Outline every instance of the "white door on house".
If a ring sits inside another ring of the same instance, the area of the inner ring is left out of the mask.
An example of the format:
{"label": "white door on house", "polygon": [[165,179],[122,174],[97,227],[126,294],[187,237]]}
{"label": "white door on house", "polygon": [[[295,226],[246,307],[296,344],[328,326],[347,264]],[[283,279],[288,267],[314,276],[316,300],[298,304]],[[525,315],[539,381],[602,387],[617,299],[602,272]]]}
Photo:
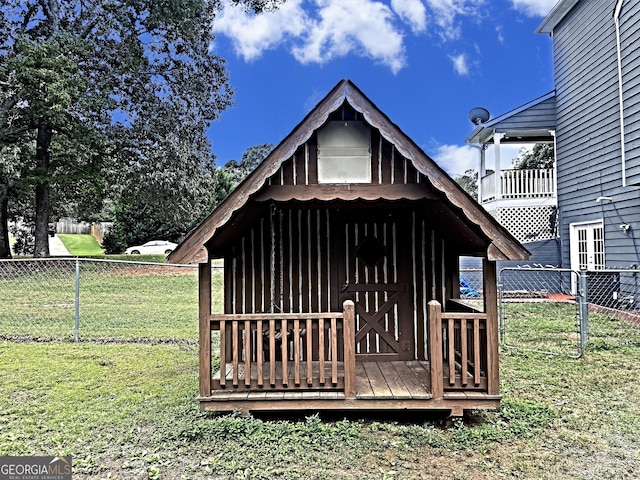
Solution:
{"label": "white door on house", "polygon": [[605,269],[605,257],[604,228],[602,219],[597,221],[574,223],[570,224],[570,237],[571,269],[577,271],[582,269],[591,270],[589,271]]}

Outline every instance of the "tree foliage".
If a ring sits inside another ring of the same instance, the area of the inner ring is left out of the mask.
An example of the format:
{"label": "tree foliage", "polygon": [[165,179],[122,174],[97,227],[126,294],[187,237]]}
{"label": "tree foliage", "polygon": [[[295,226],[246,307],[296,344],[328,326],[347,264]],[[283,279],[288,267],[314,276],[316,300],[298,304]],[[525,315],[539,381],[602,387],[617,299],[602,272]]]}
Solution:
{"label": "tree foliage", "polygon": [[514,169],[540,169],[553,168],[555,160],[554,147],[552,143],[536,143],[531,150],[521,149],[519,155],[514,159],[513,163]]}
{"label": "tree foliage", "polygon": [[230,160],[224,165],[223,169],[229,177],[233,189],[245,179],[269,154],[273,149],[275,145],[267,143],[268,144],[261,144],[250,147],[244,152],[241,161]]}
{"label": "tree foliage", "polygon": [[454,180],[468,193],[477,201],[478,199],[478,172],[473,169],[469,169],[464,172],[464,174],[455,176]]}
{"label": "tree foliage", "polygon": [[[9,256],[6,227],[9,214],[24,216],[12,207],[16,198],[27,194],[35,196],[33,217],[25,220],[35,222],[35,256],[48,255],[47,223],[57,204],[72,203],[80,213],[94,212],[103,196],[125,191],[121,182],[114,191],[110,188],[118,172],[145,191],[136,192],[149,198],[151,187],[163,187],[158,198],[177,199],[194,185],[188,175],[174,175],[182,166],[193,174],[210,164],[205,137],[206,126],[233,102],[224,60],[211,53],[213,19],[220,6],[220,0],[28,0],[0,6],[0,228],[0,257]],[[280,0],[235,0],[255,12],[275,8]],[[155,203],[156,211],[192,214],[185,201],[181,206]],[[189,142],[195,142],[195,160],[188,154]],[[174,148],[168,144],[177,139],[180,144]],[[134,183],[133,176],[139,174],[144,177]]]}
{"label": "tree foliage", "polygon": [[266,144],[261,144],[250,147],[244,152],[241,161],[233,160],[227,161],[224,166],[216,169],[214,175],[214,193],[212,198],[211,209],[222,202],[273,150],[275,145],[268,143]]}

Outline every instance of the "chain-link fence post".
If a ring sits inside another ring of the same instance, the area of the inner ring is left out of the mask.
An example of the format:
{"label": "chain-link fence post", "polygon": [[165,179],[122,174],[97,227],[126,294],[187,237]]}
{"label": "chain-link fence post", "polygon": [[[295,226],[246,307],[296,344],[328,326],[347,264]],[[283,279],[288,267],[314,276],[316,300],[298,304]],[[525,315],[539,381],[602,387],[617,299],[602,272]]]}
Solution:
{"label": "chain-link fence post", "polygon": [[80,262],[78,258],[76,258],[75,273],[75,313],[74,334],[75,342],[79,342],[79,326],[80,298]]}
{"label": "chain-link fence post", "polygon": [[588,278],[586,269],[581,269],[579,273],[579,289],[578,293],[579,305],[580,343],[580,357],[584,354],[588,338]]}

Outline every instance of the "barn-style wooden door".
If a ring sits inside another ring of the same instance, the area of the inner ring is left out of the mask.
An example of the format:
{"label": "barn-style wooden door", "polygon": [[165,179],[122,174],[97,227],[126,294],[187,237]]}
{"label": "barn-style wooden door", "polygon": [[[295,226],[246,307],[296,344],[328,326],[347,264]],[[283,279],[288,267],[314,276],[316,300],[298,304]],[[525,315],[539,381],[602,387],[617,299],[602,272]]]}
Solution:
{"label": "barn-style wooden door", "polygon": [[414,358],[414,338],[409,296],[407,257],[410,251],[410,239],[405,230],[405,216],[399,214],[380,216],[360,213],[344,214],[339,223],[340,241],[337,278],[339,284],[341,301],[348,298],[354,301],[356,310],[356,358],[362,361],[409,360]]}

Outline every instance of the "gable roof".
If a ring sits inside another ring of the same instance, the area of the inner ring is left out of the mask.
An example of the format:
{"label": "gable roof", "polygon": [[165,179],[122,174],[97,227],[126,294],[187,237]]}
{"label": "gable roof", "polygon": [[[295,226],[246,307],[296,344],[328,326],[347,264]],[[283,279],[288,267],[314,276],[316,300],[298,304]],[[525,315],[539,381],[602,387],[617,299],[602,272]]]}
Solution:
{"label": "gable roof", "polygon": [[361,114],[370,126],[379,130],[381,136],[391,143],[405,157],[410,160],[418,171],[427,177],[434,189],[445,196],[451,204],[459,208],[466,220],[476,225],[490,241],[488,257],[493,260],[523,260],[529,258],[529,252],[505,229],[476,202],[383,113],[348,79],[344,79],[335,86],[302,121],[210,215],[193,230],[168,257],[170,263],[181,263],[204,262],[208,258],[204,247],[214,235],[232,219],[233,215],[257,195],[266,184],[267,179],[277,172],[285,161],[291,158],[299,146],[308,141],[314,132],[325,124],[330,114],[338,109],[346,102],[355,110]]}
{"label": "gable roof", "polygon": [[545,33],[552,34],[555,28],[575,5],[577,4],[579,0],[559,0],[547,16],[534,32],[537,33]]}
{"label": "gable roof", "polygon": [[511,133],[513,138],[503,140],[506,142],[540,141],[552,137],[548,130],[555,130],[556,122],[555,91],[551,91],[514,109],[477,126],[465,140],[468,143],[493,143],[493,134],[498,132]]}

